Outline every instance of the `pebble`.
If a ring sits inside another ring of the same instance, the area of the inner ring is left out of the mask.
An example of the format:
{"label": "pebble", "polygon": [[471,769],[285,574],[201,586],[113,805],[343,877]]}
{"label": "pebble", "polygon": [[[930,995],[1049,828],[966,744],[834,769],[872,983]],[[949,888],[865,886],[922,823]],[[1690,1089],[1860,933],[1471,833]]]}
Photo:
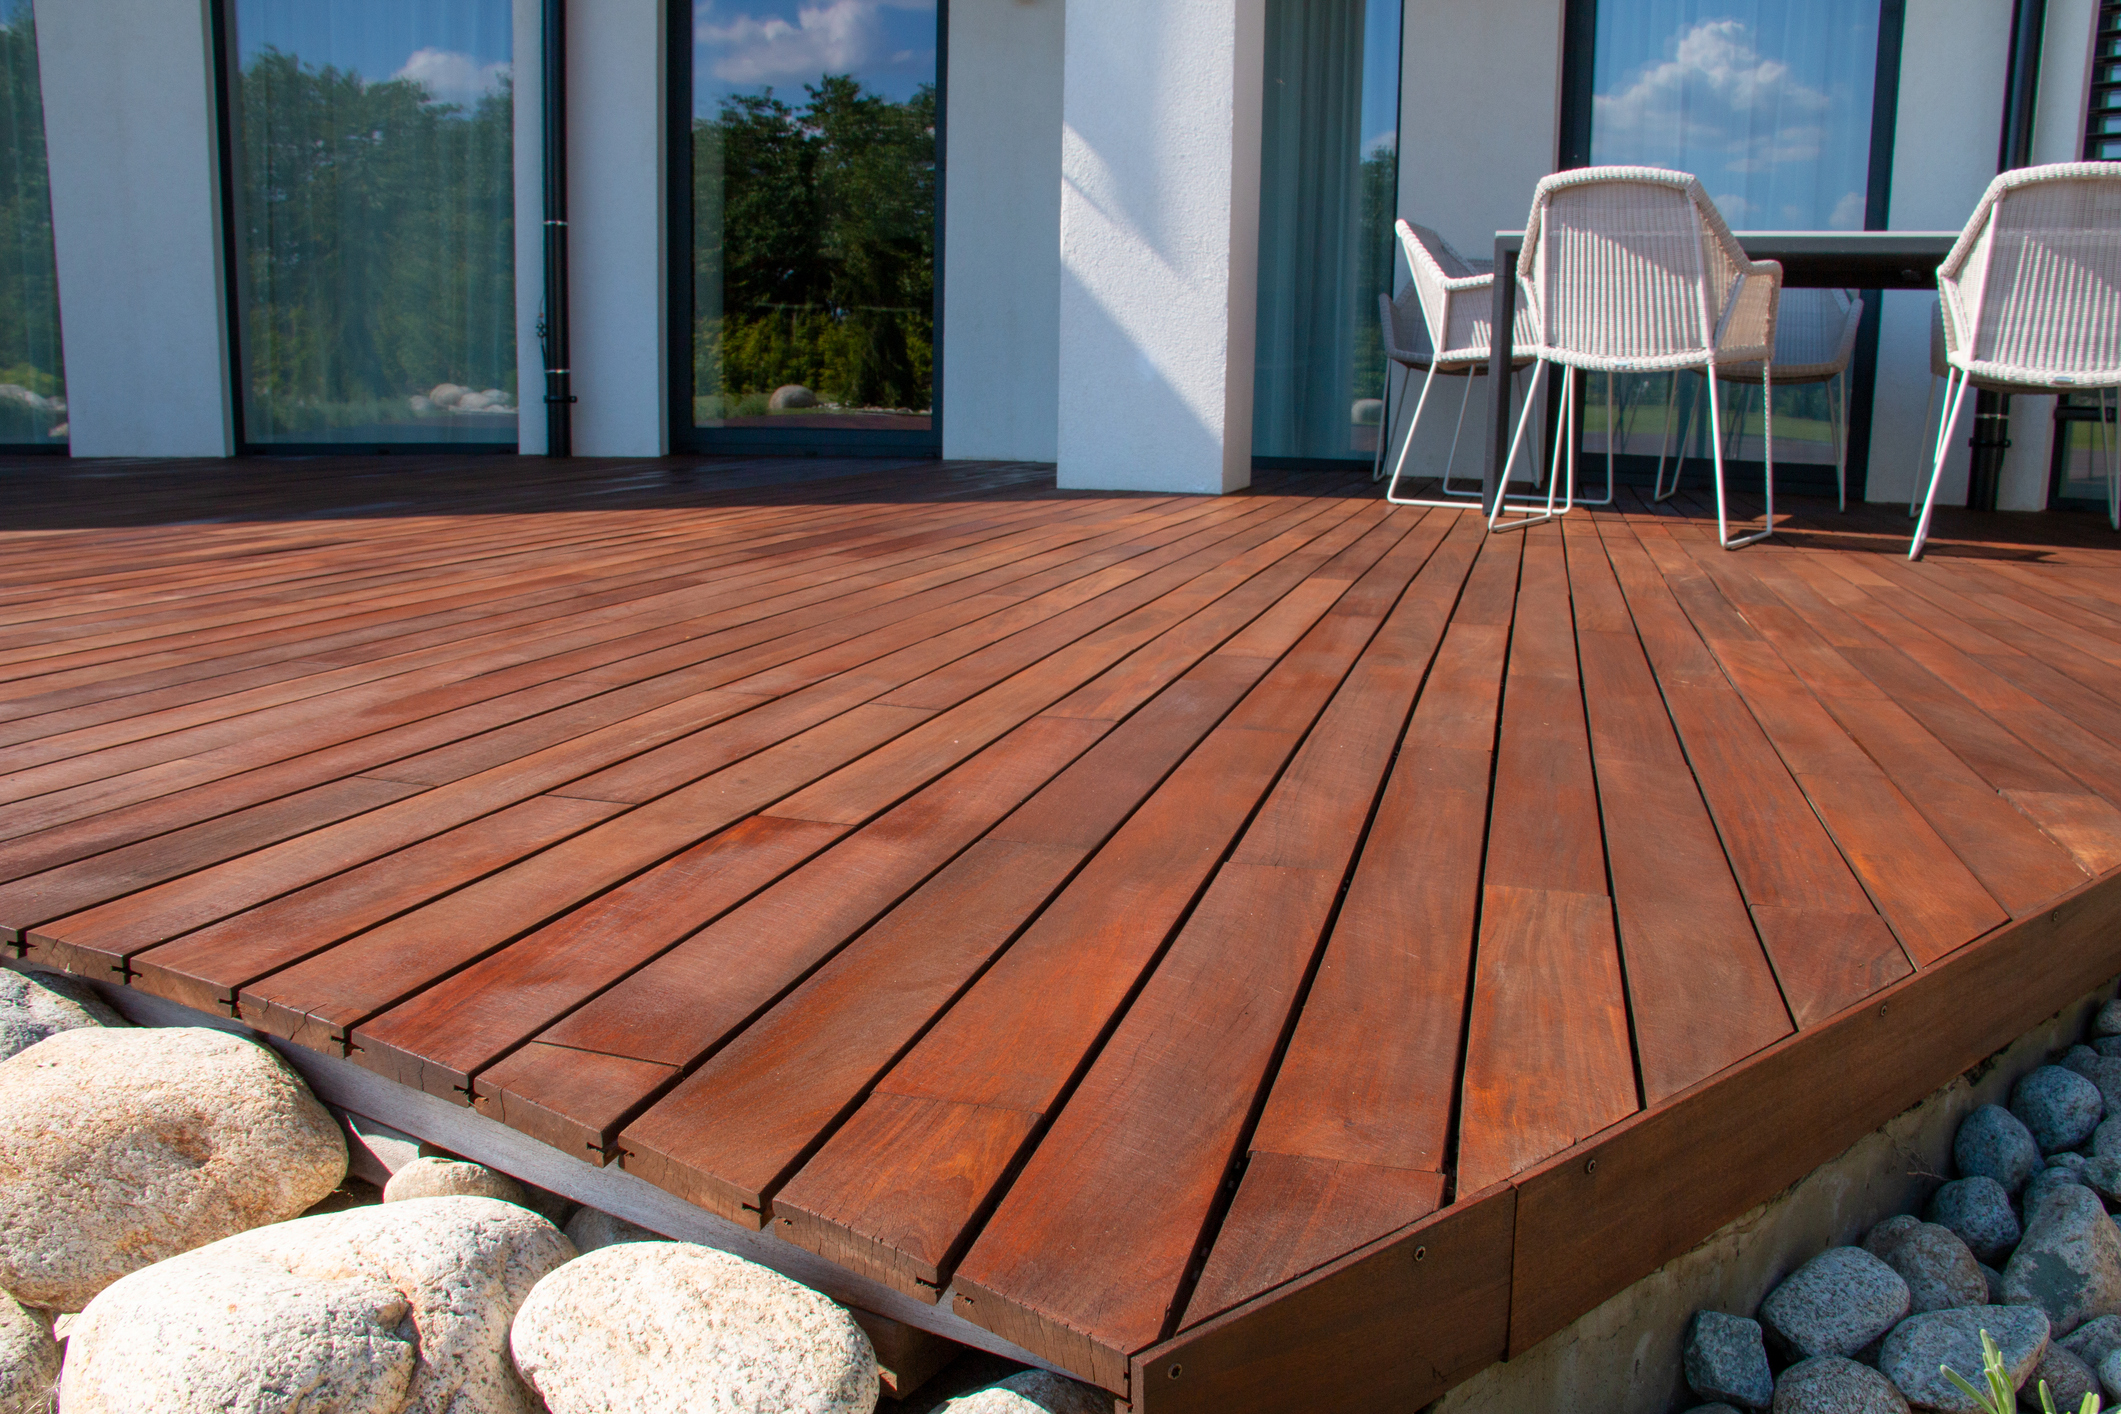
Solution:
{"label": "pebble", "polygon": [[1929,1202],[1928,1219],[1953,1231],[1964,1241],[1977,1259],[1994,1266],[2007,1257],[2021,1238],[2021,1227],[2006,1190],[1994,1179],[1982,1177],[1954,1180],[1941,1186]]}
{"label": "pebble", "polygon": [[1832,1247],[1801,1266],[1772,1291],[1760,1309],[1760,1323],[1781,1347],[1801,1357],[1854,1355],[1900,1322],[1908,1314],[1910,1299],[1907,1283],[1888,1265],[1859,1247]]}
{"label": "pebble", "polygon": [[1964,1242],[1948,1229],[1934,1223],[1919,1223],[1894,1244],[1883,1259],[1907,1282],[1913,1314],[1988,1303],[1988,1287],[1980,1266]]}
{"label": "pebble", "polygon": [[2028,1127],[2004,1107],[1992,1104],[1980,1106],[1961,1123],[1954,1142],[1953,1157],[1961,1177],[1986,1176],[1999,1182],[2007,1192],[2016,1192],[2041,1165],[2041,1151]]}
{"label": "pebble", "polygon": [[2024,1306],[1980,1306],[1965,1309],[1934,1311],[1910,1317],[1888,1335],[1880,1352],[1879,1369],[1915,1406],[1958,1414],[1983,1414],[1982,1407],[1949,1382],[1941,1367],[1948,1366],[1978,1388],[1985,1386],[1982,1334],[1985,1330],[2000,1350],[2014,1391],[2024,1384],[2047,1349],[2050,1325],[2042,1311]]}
{"label": "pebble", "polygon": [[2121,1036],[2096,1037],[2091,1043],[2092,1048],[2101,1055],[2109,1057],[2121,1057]]}
{"label": "pebble", "polygon": [[2121,1115],[2116,1118],[2105,1120],[2095,1129],[2093,1136],[2087,1147],[2094,1158],[2121,1157]]}
{"label": "pebble", "polygon": [[0,1063],[0,1287],[27,1303],[62,1311],[81,1311],[96,1294],[127,1273],[244,1230],[293,1218],[332,1192],[345,1174],[347,1154],[341,1129],[295,1074],[263,1045],[210,1028],[91,1028],[63,1031]]}
{"label": "pebble", "polygon": [[2121,1202],[2121,1157],[2107,1156],[2085,1160],[2077,1170],[2079,1181],[2096,1192],[2110,1203]]}
{"label": "pebble", "polygon": [[1873,1369],[1846,1358],[1829,1356],[1808,1359],[1787,1368],[1777,1382],[1771,1414],[1910,1414],[1908,1402],[1886,1377]]}
{"label": "pebble", "polygon": [[94,1027],[124,1027],[126,1022],[83,983],[60,974],[0,969],[0,1060],[4,1060],[61,1031]]}
{"label": "pebble", "polygon": [[1900,1214],[1888,1218],[1873,1227],[1865,1236],[1861,1244],[1864,1249],[1882,1260],[1889,1260],[1891,1250],[1922,1224],[1922,1220],[1912,1215]]}
{"label": "pebble", "polygon": [[1756,1409],[1767,1408],[1773,1397],[1773,1383],[1760,1322],[1711,1310],[1698,1311],[1690,1324],[1684,1348],[1684,1371],[1687,1384],[1701,1398]]}
{"label": "pebble", "polygon": [[45,1414],[51,1407],[51,1394],[60,1377],[61,1350],[42,1314],[23,1307],[4,1291],[0,1291],[0,1414]]}
{"label": "pebble", "polygon": [[2004,1296],[2009,1304],[2041,1307],[2051,1321],[2054,1335],[2066,1335],[2094,1317],[2121,1313],[2121,1235],[2096,1195],[2088,1187],[2068,1186],[2051,1193],[2030,1216],[2025,1234],[2004,1271]]}
{"label": "pebble", "polygon": [[509,1341],[517,1370],[551,1414],[682,1414],[708,1409],[730,1414],[870,1414],[880,1394],[876,1358],[868,1338],[846,1310],[816,1291],[732,1254],[685,1242],[611,1244],[570,1262],[540,1282],[516,1314]]}
{"label": "pebble", "polygon": [[2050,1154],[2075,1148],[2091,1136],[2105,1110],[2098,1086],[2080,1074],[2060,1066],[2044,1064],[2021,1078],[2013,1089],[2009,1110],[2026,1125],[2043,1153]]}
{"label": "pebble", "polygon": [[2101,1386],[2110,1400],[2121,1400],[2121,1348],[2106,1354],[2097,1367],[2097,1374]]}
{"label": "pebble", "polygon": [[2081,1166],[2055,1163],[2037,1172],[2021,1192],[2019,1205],[2026,1225],[2030,1225],[2033,1216],[2046,1201],[2049,1195],[2060,1189],[2086,1187]]}
{"label": "pebble", "polygon": [[475,1163],[425,1155],[407,1163],[391,1176],[381,1193],[385,1203],[446,1196],[465,1196],[489,1198],[523,1207],[529,1207],[523,1186],[511,1177]]}

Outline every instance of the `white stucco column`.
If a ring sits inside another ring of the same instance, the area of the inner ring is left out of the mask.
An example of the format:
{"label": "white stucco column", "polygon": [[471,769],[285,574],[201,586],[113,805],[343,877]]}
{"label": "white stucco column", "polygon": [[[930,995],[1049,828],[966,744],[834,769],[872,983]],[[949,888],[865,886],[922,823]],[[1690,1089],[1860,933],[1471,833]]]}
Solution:
{"label": "white stucco column", "polygon": [[[666,63],[664,0],[572,0],[567,10],[567,53],[571,356],[574,393],[573,451],[583,456],[660,456],[670,447],[666,305],[667,266]],[[521,406],[542,412],[542,377],[535,392],[523,389]],[[541,279],[535,262],[517,276]]]}
{"label": "white stucco column", "polygon": [[1065,0],[954,0],[949,9],[941,362],[943,456],[951,458],[1051,461],[1057,456],[1063,43]]}
{"label": "white stucco column", "polygon": [[1265,0],[1067,0],[1061,164],[1058,478],[1062,488],[1218,493],[1245,487],[1250,478]]}
{"label": "white stucco column", "polygon": [[215,92],[206,0],[36,0],[35,10],[48,158],[71,451],[74,456],[224,456],[233,451]]}
{"label": "white stucco column", "polygon": [[[1960,230],[1995,173],[2007,79],[2011,7],[1982,0],[1907,0],[1888,226],[1900,230]],[[1866,493],[1868,501],[1906,503],[1918,477],[1928,477],[1936,428],[1922,421],[1930,387],[1930,330],[1937,296],[1933,291],[1885,292],[1881,319]],[[1965,504],[1973,410],[1970,394],[1940,486],[1939,504]],[[1940,73],[1954,76],[1949,84],[1930,80]]]}

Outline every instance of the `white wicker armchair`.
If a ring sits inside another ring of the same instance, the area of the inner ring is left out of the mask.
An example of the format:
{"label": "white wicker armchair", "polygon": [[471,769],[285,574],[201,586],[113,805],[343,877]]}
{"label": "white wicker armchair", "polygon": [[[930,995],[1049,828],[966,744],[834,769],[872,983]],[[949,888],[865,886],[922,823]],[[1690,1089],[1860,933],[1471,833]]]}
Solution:
{"label": "white wicker armchair", "polygon": [[[1713,378],[1721,365],[1757,363],[1769,408],[1780,265],[1748,259],[1696,178],[1684,173],[1642,167],[1601,167],[1570,170],[1543,178],[1535,193],[1519,268],[1533,312],[1540,374],[1551,364],[1567,369],[1558,416],[1570,425],[1580,372],[1647,373],[1699,369]],[[1544,512],[1505,522],[1501,497],[1490,516],[1491,528],[1515,528],[1565,513],[1574,503],[1574,438],[1561,437],[1555,451],[1568,462],[1563,476],[1550,475]],[[1729,533],[1724,492],[1720,427],[1713,397],[1709,400],[1720,537],[1728,549],[1773,533],[1772,418],[1767,418],[1767,529],[1733,540]],[[1514,462],[1534,400],[1529,391],[1512,440],[1503,480]],[[1566,482],[1566,500],[1556,507],[1557,487]]]}
{"label": "white wicker armchair", "polygon": [[2005,172],[1994,179],[1937,274],[1947,371],[1943,417],[1910,558],[1919,558],[1925,545],[1946,453],[1970,385],[2005,392],[2098,393],[2106,455],[2110,522],[2121,530],[2121,474],[2104,420],[2111,390],[2121,386],[2121,162],[2051,164]]}
{"label": "white wicker armchair", "polygon": [[[1386,356],[1401,367],[1400,403],[1413,369],[1425,370],[1424,382],[1387,485],[1387,500],[1400,505],[1460,507],[1479,495],[1477,487],[1463,492],[1452,489],[1451,476],[1473,379],[1488,372],[1493,275],[1458,253],[1438,232],[1399,219],[1395,227],[1413,278],[1396,299],[1378,296]],[[1435,376],[1462,377],[1465,386],[1440,489],[1443,499],[1399,496],[1398,487]],[[1383,452],[1396,435],[1394,405],[1389,399],[1374,478],[1382,472]],[[1530,318],[1521,301],[1512,353],[1530,341]],[[1530,361],[1528,353],[1514,365],[1521,368]]]}
{"label": "white wicker armchair", "polygon": [[[1846,511],[1847,376],[1865,307],[1862,300],[1843,290],[1807,288],[1781,291],[1776,317],[1772,379],[1776,386],[1825,385],[1829,426],[1834,456],[1839,509]],[[1691,411],[1670,487],[1666,487],[1662,472],[1669,450],[1672,407],[1668,402],[1666,447],[1659,454],[1654,499],[1662,501],[1677,492],[1685,463],[1685,444],[1692,434],[1695,413]],[[1762,383],[1763,371],[1757,361],[1718,366],[1717,379],[1747,387]],[[1735,411],[1733,435],[1744,420],[1747,400],[1742,397]],[[1728,458],[1734,449],[1727,443],[1724,454]],[[1675,395],[1678,375],[1673,378]]]}

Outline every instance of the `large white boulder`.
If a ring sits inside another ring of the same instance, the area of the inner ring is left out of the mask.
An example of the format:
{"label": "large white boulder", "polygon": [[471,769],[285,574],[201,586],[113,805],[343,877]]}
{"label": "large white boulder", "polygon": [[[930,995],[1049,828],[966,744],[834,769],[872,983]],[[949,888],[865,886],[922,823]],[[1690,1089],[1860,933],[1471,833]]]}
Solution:
{"label": "large white boulder", "polygon": [[383,1190],[383,1201],[387,1203],[442,1196],[467,1196],[488,1197],[526,1207],[530,1206],[523,1186],[513,1178],[476,1163],[433,1156],[417,1157],[393,1173]]}
{"label": "large white boulder", "polygon": [[868,1338],[847,1312],[822,1294],[731,1254],[685,1242],[620,1242],[582,1256],[541,1281],[517,1314],[510,1339],[517,1370],[555,1414],[870,1414],[880,1394],[875,1355]]}
{"label": "large white boulder", "polygon": [[1025,1370],[998,1383],[951,1400],[944,1404],[942,1414],[1110,1414],[1114,1406],[1113,1396],[1043,1370]]}
{"label": "large white boulder", "polygon": [[4,1060],[61,1031],[94,1027],[122,1027],[127,1023],[85,985],[58,974],[26,972],[0,968],[0,1060]]}
{"label": "large white boulder", "polygon": [[269,1049],[239,1037],[204,1028],[65,1030],[0,1063],[0,1286],[24,1302],[61,1311],[79,1311],[100,1291],[128,1272],[249,1229],[296,1216],[334,1190],[346,1171],[345,1141],[330,1114]]}
{"label": "large white boulder", "polygon": [[60,1349],[43,1315],[25,1308],[5,1292],[0,1291],[0,1414],[49,1414],[60,1370]]}
{"label": "large white boulder", "polygon": [[510,1322],[539,1279],[575,1255],[565,1235],[527,1209],[492,1199],[460,1196],[405,1201],[316,1216],[246,1232],[124,1277],[90,1303],[70,1331],[60,1400],[69,1414],[503,1414],[532,1414],[538,1406],[511,1369],[506,1348]]}

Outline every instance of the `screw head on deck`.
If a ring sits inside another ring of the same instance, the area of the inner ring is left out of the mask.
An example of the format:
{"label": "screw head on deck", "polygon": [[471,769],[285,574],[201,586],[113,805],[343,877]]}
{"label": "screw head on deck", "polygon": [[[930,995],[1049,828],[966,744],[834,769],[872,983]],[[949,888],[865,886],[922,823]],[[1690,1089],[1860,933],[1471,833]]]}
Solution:
{"label": "screw head on deck", "polygon": [[1598,1166],[1598,1160],[1594,1157],[1589,1159],[1585,1163],[1584,1170],[1586,1174],[1594,1174]]}

